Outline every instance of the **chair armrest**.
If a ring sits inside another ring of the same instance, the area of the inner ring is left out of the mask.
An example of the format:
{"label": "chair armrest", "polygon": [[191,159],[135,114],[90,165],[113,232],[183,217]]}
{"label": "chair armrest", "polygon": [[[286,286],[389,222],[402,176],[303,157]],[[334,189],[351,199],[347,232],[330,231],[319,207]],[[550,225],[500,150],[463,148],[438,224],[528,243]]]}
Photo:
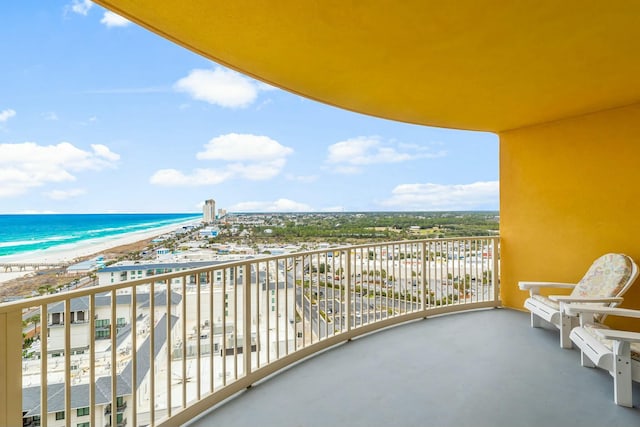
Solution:
{"label": "chair armrest", "polygon": [[567,304],[565,307],[565,313],[572,315],[576,315],[584,313],[587,314],[603,314],[615,316],[626,317],[640,318],[640,310],[627,309],[623,308],[611,307],[593,306],[578,304]]}
{"label": "chair armrest", "polygon": [[572,283],[554,282],[531,282],[521,281],[518,283],[520,290],[526,290],[544,288],[566,288],[571,289],[577,285]]}
{"label": "chair armrest", "polygon": [[619,341],[636,342],[640,342],[640,333],[636,332],[618,330],[604,329],[595,329],[595,333],[600,336],[606,339]]}
{"label": "chair armrest", "polygon": [[540,289],[545,288],[553,288],[557,289],[562,288],[571,289],[575,288],[576,284],[559,282],[529,282],[521,281],[518,283],[520,290],[529,290],[530,298],[534,295],[540,294]]}
{"label": "chair armrest", "polygon": [[567,303],[619,303],[623,302],[623,297],[582,297],[578,296],[562,295],[552,295],[548,298],[553,301]]}

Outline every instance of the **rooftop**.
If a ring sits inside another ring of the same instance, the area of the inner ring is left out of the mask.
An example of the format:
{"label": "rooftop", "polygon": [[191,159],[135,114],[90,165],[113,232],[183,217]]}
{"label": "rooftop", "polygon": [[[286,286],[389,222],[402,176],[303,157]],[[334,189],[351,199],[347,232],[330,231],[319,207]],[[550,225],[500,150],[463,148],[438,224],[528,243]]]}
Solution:
{"label": "rooftop", "polygon": [[[89,296],[73,298],[70,305],[70,311],[73,312],[89,310],[90,303]],[[107,307],[111,305],[111,297],[109,293],[97,294],[95,298],[95,303],[96,307]],[[149,306],[149,293],[136,293],[136,300],[141,308],[145,308]],[[116,294],[116,305],[131,305],[131,294]],[[166,291],[157,291],[155,294],[155,306],[166,306]],[[55,313],[64,313],[64,302],[59,302],[50,305],[47,310],[48,314]],[[177,305],[181,301],[182,297],[179,293],[171,291],[171,305]]]}
{"label": "rooftop", "polygon": [[[22,407],[27,416],[40,415],[40,385],[23,388]],[[150,339],[148,336],[140,345],[137,361],[136,379],[138,388],[150,369]],[[49,383],[47,406],[49,412],[63,411],[65,404],[64,383]],[[89,407],[90,403],[89,398],[89,383],[85,383],[71,386],[71,408]],[[106,404],[110,402],[111,396],[111,376],[101,376],[95,382],[96,404]],[[118,376],[116,394],[120,396],[131,394],[131,381],[132,363],[130,360]],[[156,357],[167,340],[166,315],[163,315],[154,328],[154,354]],[[175,326],[178,318],[171,315],[171,327]]]}
{"label": "rooftop", "polygon": [[178,268],[185,269],[193,269],[218,264],[222,261],[186,261],[164,262],[159,262],[155,261],[152,261],[136,263],[118,264],[106,267],[99,270],[100,273],[143,270],[168,269],[174,269]]}

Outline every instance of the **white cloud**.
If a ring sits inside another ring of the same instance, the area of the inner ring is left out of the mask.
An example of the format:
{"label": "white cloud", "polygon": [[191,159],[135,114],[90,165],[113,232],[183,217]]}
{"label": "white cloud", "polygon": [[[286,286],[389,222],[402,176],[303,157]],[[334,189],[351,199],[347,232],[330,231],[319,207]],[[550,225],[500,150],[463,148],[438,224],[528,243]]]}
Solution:
{"label": "white cloud", "polygon": [[117,162],[121,157],[117,154],[112,152],[107,146],[100,144],[91,144],[92,149],[93,149],[95,154],[99,157],[108,160],[106,161]]}
{"label": "white cloud", "polygon": [[230,207],[229,210],[233,212],[308,212],[313,211],[312,207],[304,203],[296,202],[285,198],[281,198],[274,201],[248,201],[239,203]]}
{"label": "white cloud", "polygon": [[194,99],[229,108],[245,108],[252,104],[257,99],[259,91],[272,90],[274,88],[246,77],[234,71],[217,67],[212,70],[204,69],[195,69],[190,72],[188,76],[177,81],[174,86],[175,91],[188,93]]}
{"label": "white cloud", "polygon": [[410,210],[462,210],[485,209],[498,209],[499,199],[499,181],[487,181],[468,184],[435,184],[431,183],[419,184],[402,184],[395,187],[390,198],[381,202],[381,206],[405,211]]}
{"label": "white cloud", "polygon": [[328,146],[328,156],[326,162],[331,165],[334,172],[349,174],[357,173],[362,171],[362,167],[366,165],[386,163],[396,163],[423,158],[430,158],[441,157],[447,154],[443,151],[433,152],[429,147],[412,144],[402,144],[394,141],[382,142],[379,137],[367,137],[361,136],[348,139]]}
{"label": "white cloud", "polygon": [[103,145],[92,145],[92,151],[85,151],[68,142],[62,142],[56,145],[44,146],[31,142],[12,144],[0,144],[0,197],[7,197],[22,194],[33,188],[50,183],[76,181],[75,173],[90,170],[98,170],[115,167],[115,162],[121,157]]}
{"label": "white cloud", "polygon": [[123,27],[131,24],[131,21],[113,12],[109,11],[105,11],[104,15],[100,22],[110,28],[113,27]]}
{"label": "white cloud", "polygon": [[86,16],[91,8],[95,5],[89,0],[73,0],[71,4],[66,7],[72,11],[72,12]]}
{"label": "white cloud", "polygon": [[266,83],[259,81],[255,81],[256,85],[257,85],[259,90],[264,91],[269,91],[278,90],[278,88]]}
{"label": "white cloud", "polygon": [[250,161],[268,161],[282,159],[291,154],[293,150],[266,136],[247,134],[240,134],[232,133],[212,138],[204,147],[204,151],[198,152],[196,158],[200,160]]}
{"label": "white cloud", "polygon": [[71,189],[69,190],[54,190],[49,192],[43,193],[48,197],[54,200],[65,200],[76,197],[81,196],[87,192],[83,189]]}
{"label": "white cloud", "polygon": [[0,123],[5,122],[10,118],[15,116],[16,114],[15,110],[11,109],[5,109],[7,110],[0,111]]}
{"label": "white cloud", "polygon": [[149,180],[153,184],[167,186],[194,186],[218,184],[232,178],[237,178],[257,181],[270,179],[280,174],[286,164],[286,157],[294,152],[291,148],[282,145],[269,137],[249,134],[237,134],[233,133],[215,137],[204,146],[204,150],[196,154],[197,160],[211,160],[224,162],[219,169],[197,169],[188,175],[175,169],[166,169],[157,171]]}

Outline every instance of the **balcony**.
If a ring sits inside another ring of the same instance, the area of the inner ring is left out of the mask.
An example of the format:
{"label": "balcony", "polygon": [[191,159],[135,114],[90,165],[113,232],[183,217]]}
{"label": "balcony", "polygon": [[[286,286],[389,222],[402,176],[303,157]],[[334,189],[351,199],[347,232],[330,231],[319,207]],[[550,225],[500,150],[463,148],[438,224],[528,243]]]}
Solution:
{"label": "balcony", "polygon": [[[559,368],[571,390],[584,390],[589,377],[580,369],[573,352],[561,352],[553,338],[529,329],[524,314],[506,310],[490,310],[411,323],[370,335],[381,329],[443,314],[500,307],[498,237],[406,241],[344,247],[233,262],[155,276],[152,283],[144,279],[0,305],[0,321],[19,322],[23,309],[36,307],[45,318],[50,304],[62,303],[66,312],[79,299],[88,300],[90,325],[84,338],[68,325],[63,325],[63,343],[58,355],[36,360],[7,357],[0,366],[16,384],[11,394],[22,395],[22,408],[26,418],[87,406],[94,426],[97,405],[110,405],[129,395],[129,404],[116,410],[134,425],[172,425],[189,422],[214,406],[279,371],[315,354],[319,356],[292,368],[208,416],[225,417],[238,403],[258,395],[258,390],[289,383],[273,396],[286,397],[295,408],[272,416],[302,416],[328,404],[322,417],[336,417],[332,422],[342,424],[369,417],[412,420],[424,403],[433,401],[433,413],[464,414],[477,419],[468,408],[481,407],[504,415],[525,409],[523,403],[553,395]],[[115,319],[128,313],[130,327],[115,340],[95,340],[91,333],[95,328],[96,297],[104,298],[105,293],[113,299],[108,318]],[[5,339],[10,355],[21,350],[22,340],[8,328]],[[87,339],[90,345],[85,354],[72,354],[76,341]],[[8,425],[19,423],[23,413],[11,404]],[[601,405],[609,404],[606,386],[591,387],[600,394]],[[187,287],[189,277],[207,276],[207,282]],[[235,414],[240,423],[247,425],[247,415]],[[47,342],[43,341],[42,355],[47,353]],[[329,352],[319,352],[349,342]],[[352,412],[359,407],[367,415]]]}
{"label": "balcony", "polygon": [[[124,412],[127,407],[127,405],[126,401],[119,404],[118,403],[116,407],[117,413],[121,413]],[[111,408],[112,408],[111,404],[110,404],[106,406],[104,411],[104,415],[110,415],[111,413]]]}
{"label": "balcony", "polygon": [[[99,425],[97,406],[105,404],[104,415],[109,416],[114,403],[118,414],[131,425],[288,425],[292,419],[308,425],[397,425],[424,425],[426,419],[441,425],[471,425],[610,424],[613,419],[625,426],[640,423],[640,413],[619,408],[611,400],[611,379],[603,372],[580,368],[578,352],[558,349],[556,330],[530,330],[526,313],[500,308],[498,237],[404,241],[345,247],[232,262],[144,279],[0,305],[0,322],[20,321],[23,309],[35,307],[45,316],[51,303],[63,303],[66,311],[78,299],[88,299],[89,313],[95,312],[96,298],[108,295],[119,303],[110,306],[110,319],[116,319],[128,311],[130,328],[114,340],[94,340],[95,316],[89,316],[89,349],[83,354],[72,354],[78,331],[65,324],[62,355],[15,363],[15,358],[0,359],[0,366],[17,384],[11,395],[22,395],[22,412],[12,400],[3,402],[11,412],[6,425],[14,425],[26,420],[77,407],[88,407],[91,425]],[[10,354],[21,349],[22,340],[8,328],[5,341]],[[187,287],[188,278],[204,274],[208,281]],[[636,390],[636,405],[640,405],[640,390]]]}
{"label": "balcony", "polygon": [[[53,303],[66,319],[72,307],[80,302],[88,306],[89,327],[84,331],[62,324],[55,352],[43,340],[41,354],[55,353],[43,359],[26,359],[17,365],[10,356],[3,363],[7,372],[19,372],[13,394],[22,396],[22,408],[26,418],[61,411],[69,412],[74,407],[89,407],[90,422],[95,425],[96,405],[112,405],[121,398],[136,394],[127,407],[117,409],[133,424],[166,425],[185,422],[201,412],[281,369],[332,346],[386,327],[438,314],[499,306],[499,267],[497,237],[408,241],[325,249],[316,251],[240,261],[155,276],[152,282],[143,279],[37,298],[0,306],[0,315],[19,322],[23,308],[36,309],[44,319]],[[96,327],[96,300],[111,296],[113,302],[101,321],[110,321],[111,336],[116,336],[117,321],[127,312],[129,328],[114,339],[96,340],[92,333]],[[21,338],[7,333],[6,340],[11,353],[21,351]],[[80,354],[73,354],[78,342],[87,342],[89,347]],[[208,277],[206,283],[187,284],[200,275]],[[10,416],[19,422],[21,413]]]}
{"label": "balcony", "polygon": [[[640,202],[638,155],[637,135],[640,130],[636,49],[638,5],[632,1],[612,4],[588,0],[577,9],[572,2],[522,3],[517,7],[489,6],[470,1],[451,7],[436,7],[430,2],[413,2],[404,7],[353,3],[321,6],[312,2],[307,10],[295,1],[290,8],[213,2],[196,14],[182,3],[121,0],[96,1],[180,44],[278,86],[358,112],[415,123],[467,129],[484,129],[500,133],[501,234],[504,242],[501,299],[508,307],[520,307],[524,298],[514,285],[520,279],[573,280],[588,262],[606,251],[616,250],[640,259],[637,213]],[[603,373],[576,368],[575,353],[541,345],[500,345],[502,336],[491,335],[473,348],[456,344],[459,351],[477,352],[498,346],[494,354],[457,361],[437,388],[450,393],[449,406],[423,415],[436,424],[447,414],[473,413],[477,409],[492,408],[488,417],[469,418],[465,425],[512,415],[511,424],[528,424],[529,406],[546,415],[535,424],[577,424],[583,412],[593,415],[585,424],[617,423],[631,425],[627,410],[607,406],[611,390],[569,381],[594,375],[610,381]],[[170,337],[181,353],[195,349],[201,362],[189,365],[187,357],[163,364],[164,376],[148,382],[159,390],[148,413],[152,425],[189,411],[188,419],[215,402],[255,382],[243,376],[268,365],[275,371],[294,362],[290,350],[303,356],[373,330],[425,316],[500,304],[497,298],[442,299],[421,294],[419,312],[412,301],[391,295],[392,314],[374,307],[375,323],[357,323],[357,310],[339,300],[337,311],[344,307],[345,318],[334,336],[313,335],[319,313],[311,320],[312,328],[301,327],[307,316],[293,316],[293,345],[278,340],[274,358],[261,359],[254,351],[249,364],[237,353],[224,369],[213,363],[208,386],[200,382],[196,399],[184,398],[201,373],[213,346],[238,341],[252,322],[238,323],[239,310],[227,312],[221,304],[214,313],[233,324],[243,333],[188,347],[185,331]],[[0,307],[0,341],[7,344],[6,354],[0,354],[0,378],[7,378],[5,396],[19,396],[19,387],[27,385],[17,361],[20,304]],[[139,360],[148,348],[149,363],[154,363],[156,334],[161,338],[162,326],[183,328],[161,312],[150,314],[152,333],[140,336],[147,347],[133,346],[132,360]],[[545,381],[537,381],[527,350],[542,358],[571,357],[570,361]],[[396,426],[425,404],[423,400],[403,407],[393,397],[407,385],[403,384],[387,392],[388,400],[370,398],[368,403],[394,402],[405,411],[393,419],[375,418]],[[484,360],[498,360],[503,364],[493,371],[502,380],[457,376],[458,367],[477,366],[492,369]],[[0,404],[0,424],[17,424],[16,404],[5,398]],[[217,411],[219,416],[273,382],[283,381],[299,368],[295,367]],[[372,414],[398,412],[364,411],[351,396],[347,401],[361,412],[347,419],[354,424]],[[117,386],[120,374],[136,378],[136,371],[114,370],[105,378]],[[387,68],[369,72],[371,59],[388,57]],[[342,81],[328,87],[323,76],[338,68]],[[424,339],[425,330],[402,344],[403,351]],[[457,405],[455,396],[465,385],[473,395]],[[318,357],[341,352],[378,336],[374,335]],[[298,389],[286,388],[281,399],[292,399],[309,384]],[[637,309],[640,296],[636,291],[624,303]],[[115,368],[120,357],[114,349],[105,356]],[[302,405],[310,415],[321,401],[306,401]],[[153,294],[141,280],[132,290]],[[476,405],[476,396],[492,395],[488,403]],[[418,371],[420,366],[401,358],[400,369],[406,364]],[[419,275],[423,291],[433,284]],[[578,391],[584,395],[579,406],[572,400]],[[33,299],[46,312],[47,299]],[[345,292],[344,300],[356,300],[355,292]],[[445,319],[456,324],[468,314]],[[401,333],[408,325],[378,335]],[[606,406],[596,406],[595,396],[600,396]],[[60,362],[44,359],[44,368]],[[92,376],[103,367],[90,365]],[[567,401],[567,408],[558,408],[554,403]],[[228,274],[244,266],[228,266]],[[370,28],[387,28],[385,32],[371,32]],[[346,277],[347,286],[356,286],[355,281]],[[447,349],[451,341],[441,341],[441,348]],[[491,317],[486,329],[496,328]],[[109,293],[126,287],[107,287]],[[92,404],[105,396],[91,396]],[[510,339],[520,338],[520,327]],[[524,339],[535,339],[528,329]],[[40,400],[47,402],[46,387]],[[281,409],[282,400],[270,407]],[[64,365],[71,366],[66,351]],[[336,52],[336,39],[343,48]],[[200,9],[207,2],[195,2]]]}
{"label": "balcony", "polygon": [[[47,327],[52,328],[63,327],[65,323],[64,321],[60,321],[58,322],[53,323],[49,323],[48,322]],[[82,325],[87,324],[90,322],[87,320],[76,320],[71,322],[72,325]]]}

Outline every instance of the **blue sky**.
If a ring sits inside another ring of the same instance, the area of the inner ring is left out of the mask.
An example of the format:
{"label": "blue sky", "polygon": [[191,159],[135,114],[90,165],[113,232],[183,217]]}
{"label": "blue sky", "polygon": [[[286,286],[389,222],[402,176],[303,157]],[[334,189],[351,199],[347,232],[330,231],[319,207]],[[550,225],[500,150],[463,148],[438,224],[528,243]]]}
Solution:
{"label": "blue sky", "polygon": [[257,82],[220,66],[155,35],[86,0],[23,0],[0,4],[0,31],[2,62],[0,69],[0,213],[55,212],[65,213],[110,212],[198,212],[204,199],[215,198],[218,207],[238,212],[309,211],[498,210],[498,137],[492,134],[441,129],[397,123],[337,109]]}

